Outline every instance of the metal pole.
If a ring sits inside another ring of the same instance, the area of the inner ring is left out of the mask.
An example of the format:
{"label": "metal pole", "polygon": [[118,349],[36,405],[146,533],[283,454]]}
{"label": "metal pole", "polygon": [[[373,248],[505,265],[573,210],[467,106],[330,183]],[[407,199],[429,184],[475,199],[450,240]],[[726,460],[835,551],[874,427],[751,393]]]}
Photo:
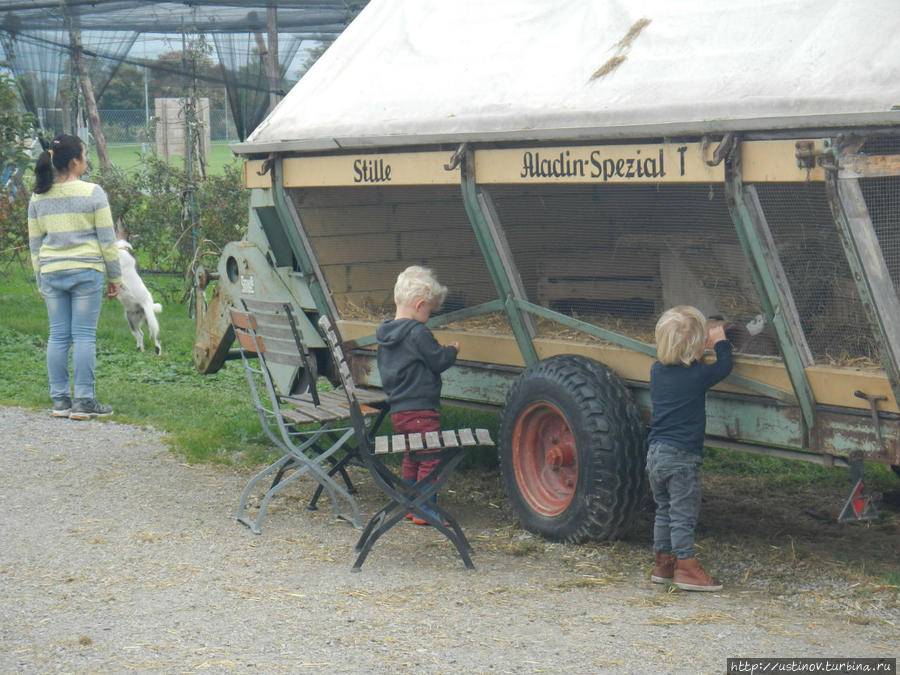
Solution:
{"label": "metal pole", "polygon": [[[145,131],[143,135],[145,136],[142,149],[142,155],[144,164],[144,168],[146,168],[146,158],[150,150],[149,136],[150,124],[149,101],[148,70],[146,64],[143,68],[144,95],[145,111]],[[146,47],[145,49],[145,60],[146,58]]]}
{"label": "metal pole", "polygon": [[269,85],[269,113],[273,110],[280,100],[280,96],[278,92],[280,81],[280,69],[278,43],[277,14],[277,9],[274,0],[270,0],[267,10],[268,48],[268,62],[266,63],[267,77]]}
{"label": "metal pole", "polygon": [[149,104],[148,70],[145,64],[143,71],[144,92],[145,112],[145,123],[148,127],[150,123]]}

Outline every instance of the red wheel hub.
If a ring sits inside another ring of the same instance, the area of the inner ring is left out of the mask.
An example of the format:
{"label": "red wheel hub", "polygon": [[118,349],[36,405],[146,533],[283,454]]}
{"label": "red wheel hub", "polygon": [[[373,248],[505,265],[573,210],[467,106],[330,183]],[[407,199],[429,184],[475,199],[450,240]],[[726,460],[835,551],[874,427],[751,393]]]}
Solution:
{"label": "red wheel hub", "polygon": [[528,407],[517,419],[512,440],[512,456],[517,484],[521,495],[532,509],[543,516],[552,517],[560,514],[567,509],[575,493],[578,473],[577,452],[574,438],[566,418],[556,406],[546,402],[537,402]]}

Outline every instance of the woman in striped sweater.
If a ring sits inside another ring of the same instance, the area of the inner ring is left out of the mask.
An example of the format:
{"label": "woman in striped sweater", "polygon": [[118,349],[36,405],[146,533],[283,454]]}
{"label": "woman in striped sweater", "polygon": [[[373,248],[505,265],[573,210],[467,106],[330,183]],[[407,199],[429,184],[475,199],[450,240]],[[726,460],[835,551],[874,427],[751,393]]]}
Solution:
{"label": "woman in striped sweater", "polygon": [[[121,279],[115,231],[107,197],[101,186],[79,180],[87,165],[85,146],[77,136],[61,135],[53,139],[48,150],[41,154],[35,165],[35,184],[28,212],[29,247],[39,290],[46,303],[50,329],[46,356],[53,416],[83,420],[112,414],[112,408],[97,401],[95,391],[96,330],[103,298],[104,272],[107,278],[107,297],[118,295]],[[70,389],[69,364],[70,346],[72,353],[72,384]]]}

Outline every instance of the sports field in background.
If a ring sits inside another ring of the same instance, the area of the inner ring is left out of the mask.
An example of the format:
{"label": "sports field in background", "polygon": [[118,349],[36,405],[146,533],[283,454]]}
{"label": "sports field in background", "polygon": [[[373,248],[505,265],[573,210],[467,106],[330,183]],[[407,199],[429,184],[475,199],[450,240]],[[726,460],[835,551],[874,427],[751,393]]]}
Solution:
{"label": "sports field in background", "polygon": [[[107,150],[113,165],[122,171],[127,171],[140,168],[141,161],[142,143],[129,143],[127,144],[107,144]],[[208,174],[219,174],[223,172],[223,167],[236,161],[236,157],[229,148],[229,142],[219,141],[211,144],[210,151],[207,161]],[[91,165],[95,167],[99,166],[96,149],[92,148],[89,154]],[[179,166],[183,166],[183,157],[176,156],[172,159]]]}

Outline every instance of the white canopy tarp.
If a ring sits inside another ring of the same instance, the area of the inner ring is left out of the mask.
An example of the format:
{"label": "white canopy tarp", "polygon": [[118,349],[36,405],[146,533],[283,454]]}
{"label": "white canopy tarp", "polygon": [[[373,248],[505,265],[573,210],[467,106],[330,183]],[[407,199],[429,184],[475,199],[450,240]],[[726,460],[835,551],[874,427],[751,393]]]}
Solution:
{"label": "white canopy tarp", "polygon": [[845,125],[900,125],[900,51],[900,0],[431,0],[373,0],[237,151],[242,153],[346,148],[485,140],[568,140],[671,135],[736,130],[818,128]]}

